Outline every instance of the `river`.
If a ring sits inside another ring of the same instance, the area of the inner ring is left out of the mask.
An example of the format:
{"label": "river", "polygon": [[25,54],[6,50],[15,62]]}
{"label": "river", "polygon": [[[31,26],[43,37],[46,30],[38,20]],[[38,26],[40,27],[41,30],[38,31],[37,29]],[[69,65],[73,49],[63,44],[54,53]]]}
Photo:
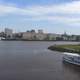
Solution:
{"label": "river", "polygon": [[62,62],[62,60],[63,54],[59,52],[55,51],[51,51],[47,49],[50,45],[59,44],[77,44],[80,42],[54,42],[50,41],[52,42],[48,42],[42,41],[43,42],[37,41],[0,41],[0,80],[80,80],[80,67],[65,63]]}

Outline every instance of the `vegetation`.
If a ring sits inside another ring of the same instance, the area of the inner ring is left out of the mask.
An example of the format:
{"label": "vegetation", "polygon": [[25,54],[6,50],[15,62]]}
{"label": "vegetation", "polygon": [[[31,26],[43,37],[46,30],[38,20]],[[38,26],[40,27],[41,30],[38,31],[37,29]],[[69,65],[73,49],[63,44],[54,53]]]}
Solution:
{"label": "vegetation", "polygon": [[79,53],[80,55],[80,44],[76,45],[56,45],[48,47],[48,49],[56,51],[65,52],[75,53]]}

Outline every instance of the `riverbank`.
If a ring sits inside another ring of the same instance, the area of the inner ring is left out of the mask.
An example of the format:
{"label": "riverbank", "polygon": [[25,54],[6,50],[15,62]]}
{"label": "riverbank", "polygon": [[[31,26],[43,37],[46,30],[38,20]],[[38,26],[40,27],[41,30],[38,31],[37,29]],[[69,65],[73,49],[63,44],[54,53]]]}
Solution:
{"label": "riverbank", "polygon": [[76,53],[80,54],[80,44],[72,45],[73,44],[69,44],[67,45],[56,45],[48,47],[48,49],[55,51],[64,52]]}
{"label": "riverbank", "polygon": [[54,42],[52,41],[57,42],[80,42],[80,41],[67,41],[63,40],[65,41],[57,40],[32,40],[20,39],[1,39],[0,41],[47,41]]}

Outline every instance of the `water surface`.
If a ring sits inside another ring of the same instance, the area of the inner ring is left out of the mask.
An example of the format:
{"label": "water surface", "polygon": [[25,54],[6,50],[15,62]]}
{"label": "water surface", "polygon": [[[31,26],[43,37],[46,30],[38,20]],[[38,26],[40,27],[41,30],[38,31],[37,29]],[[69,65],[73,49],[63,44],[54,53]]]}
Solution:
{"label": "water surface", "polygon": [[47,47],[51,46],[49,45],[60,44],[77,44],[80,42],[42,42],[36,41],[38,42],[34,41],[0,41],[0,80],[80,80],[80,67],[64,63],[62,61],[63,54],[59,52],[53,51],[48,50]]}

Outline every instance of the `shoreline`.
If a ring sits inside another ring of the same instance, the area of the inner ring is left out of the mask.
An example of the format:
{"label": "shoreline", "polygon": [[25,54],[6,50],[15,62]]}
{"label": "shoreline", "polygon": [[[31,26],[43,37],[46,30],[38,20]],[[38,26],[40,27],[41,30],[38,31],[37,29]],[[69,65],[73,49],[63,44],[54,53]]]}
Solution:
{"label": "shoreline", "polygon": [[1,41],[46,41],[53,42],[51,41],[58,42],[80,42],[80,41],[72,41],[60,40],[29,40],[17,39],[4,39],[0,40]]}
{"label": "shoreline", "polygon": [[50,50],[55,51],[64,52],[75,53],[80,54],[80,44],[74,44],[76,45],[69,44],[67,45],[54,45],[47,48]]}

